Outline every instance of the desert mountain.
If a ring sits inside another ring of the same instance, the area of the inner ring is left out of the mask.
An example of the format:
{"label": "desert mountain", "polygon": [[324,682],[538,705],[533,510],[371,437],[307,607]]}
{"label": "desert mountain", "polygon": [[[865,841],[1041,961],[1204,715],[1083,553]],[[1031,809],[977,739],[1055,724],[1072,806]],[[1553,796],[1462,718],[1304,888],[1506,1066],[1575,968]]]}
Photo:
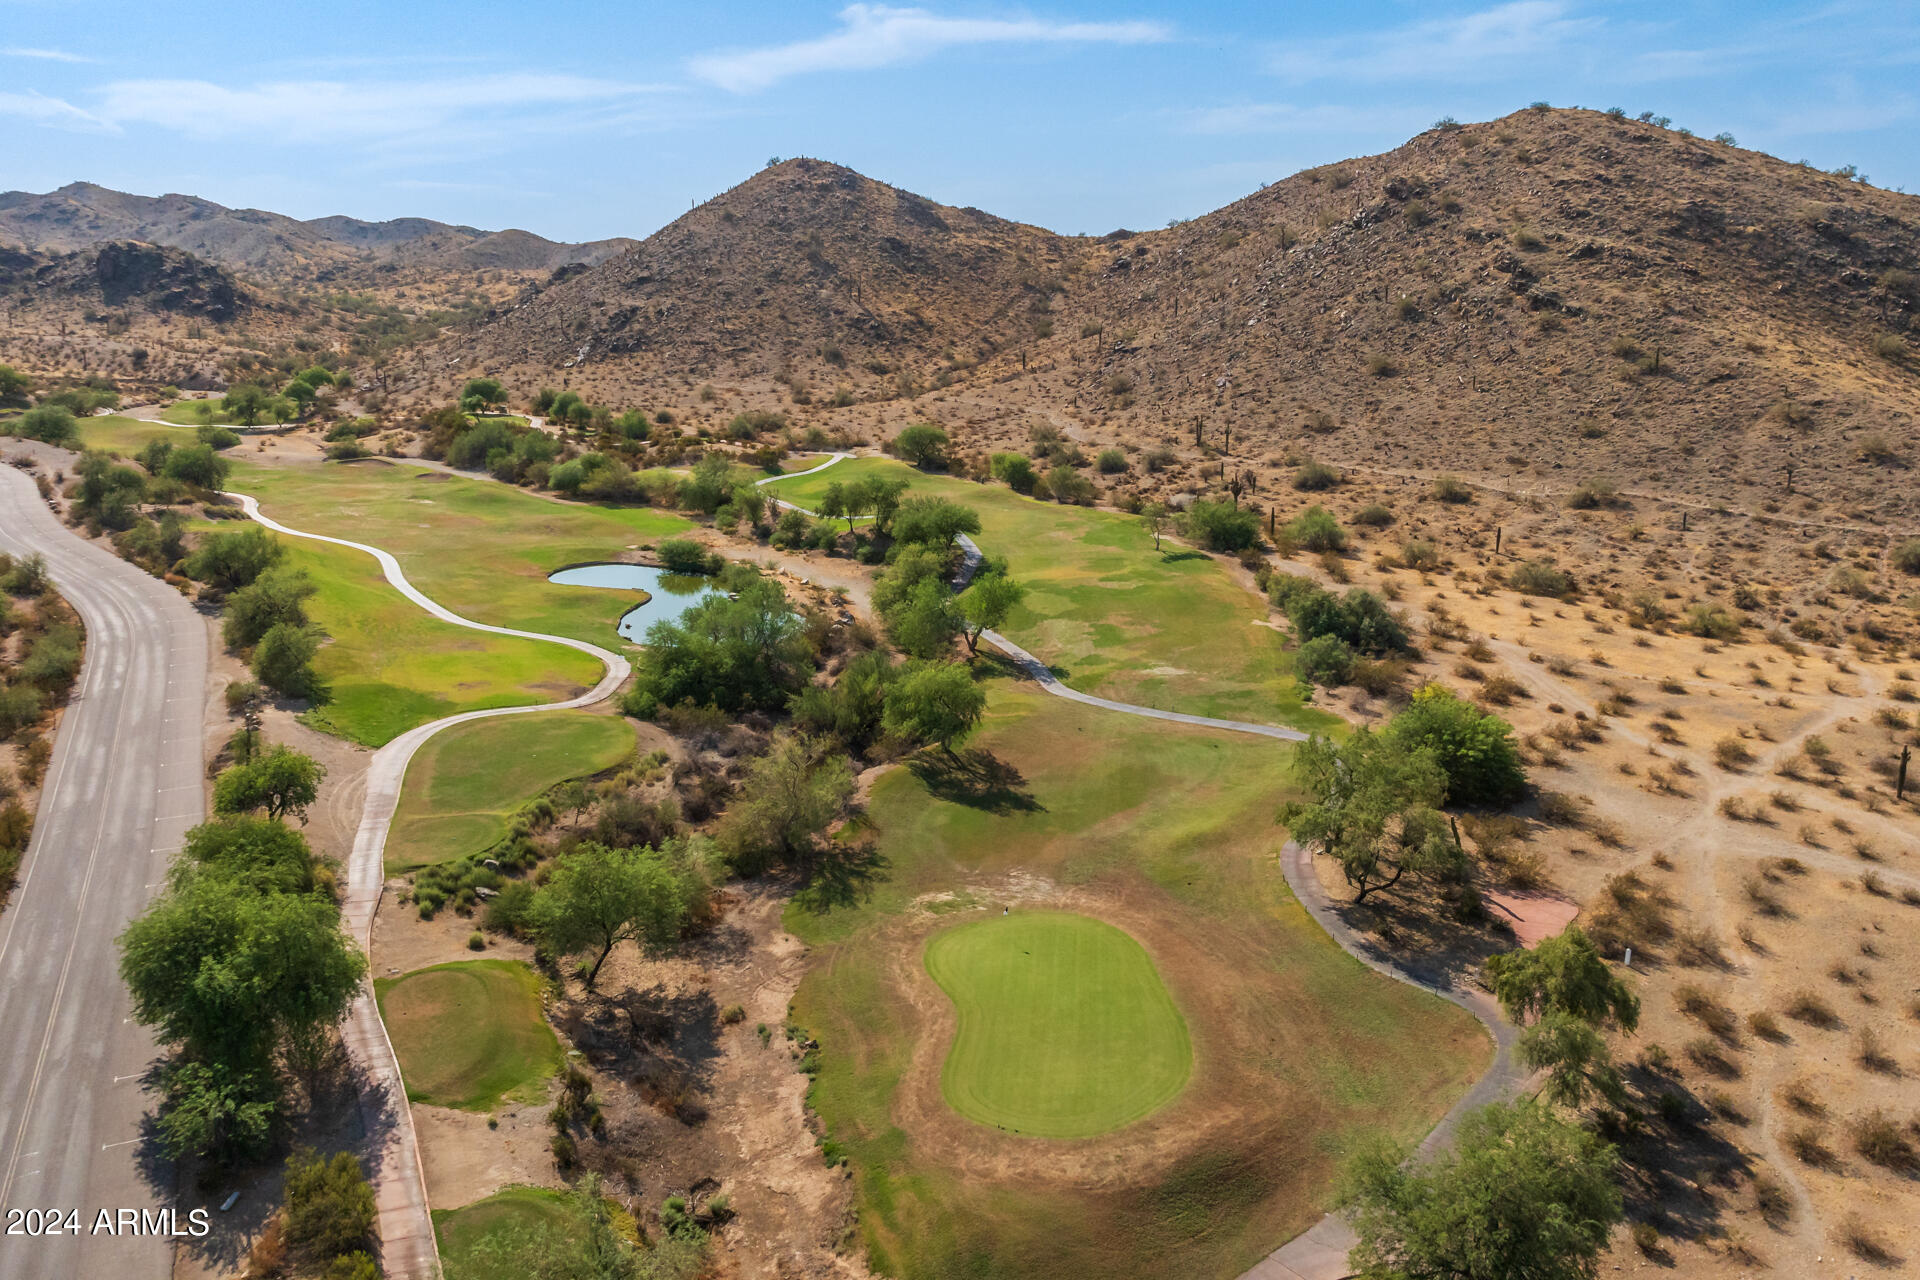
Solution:
{"label": "desert mountain", "polygon": [[350,278],[356,269],[390,263],[446,270],[497,270],[547,272],[570,263],[595,263],[632,243],[620,238],[580,244],[557,243],[524,231],[491,232],[414,217],[372,223],[339,215],[304,221],[261,210],[235,209],[189,195],[138,196],[78,181],[50,193],[0,192],[0,241],[36,251],[71,252],[107,241],[134,240],[183,249],[220,266],[271,279],[327,273]]}
{"label": "desert mountain", "polygon": [[250,303],[246,293],[230,272],[180,249],[130,241],[114,241],[73,252],[38,252],[0,247],[0,296],[16,305],[77,306],[86,309],[132,307],[221,323],[232,319]]}
{"label": "desert mountain", "polygon": [[770,167],[600,265],[531,290],[477,331],[475,358],[501,366],[551,368],[612,360],[645,370],[776,370],[800,363],[818,366],[826,380],[890,378],[900,367],[916,371],[938,352],[952,351],[963,363],[1031,337],[1027,316],[1051,296],[1074,241],[971,209],[949,208],[825,162],[799,158]]}
{"label": "desert mountain", "polygon": [[[606,396],[657,394],[688,379],[778,377],[787,389],[841,387],[836,404],[883,405],[927,387],[1007,409],[1073,413],[1094,440],[1192,445],[1197,418],[1206,444],[1245,457],[1304,450],[1324,460],[1493,477],[1546,468],[1716,498],[1755,500],[1796,468],[1796,490],[1879,515],[1914,514],[1916,485],[1889,481],[1888,468],[1916,461],[1920,199],[1651,124],[1586,110],[1529,110],[1485,124],[1437,127],[1393,151],[1293,175],[1212,213],[1164,230],[1075,239],[926,201],[830,164],[796,159],[767,170],[601,265],[526,293],[430,361],[431,371],[484,368],[528,383],[561,371]],[[939,417],[937,403],[904,410]]]}

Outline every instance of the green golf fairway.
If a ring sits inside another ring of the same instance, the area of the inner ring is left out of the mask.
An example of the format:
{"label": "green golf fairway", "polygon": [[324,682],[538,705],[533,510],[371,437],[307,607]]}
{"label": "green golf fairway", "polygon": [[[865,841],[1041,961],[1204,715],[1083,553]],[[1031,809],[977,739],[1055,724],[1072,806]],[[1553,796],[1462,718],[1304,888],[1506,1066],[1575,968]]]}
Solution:
{"label": "green golf fairway", "polygon": [[943,1095],[958,1112],[982,1123],[1027,1136],[1081,1138],[1114,1130],[1153,1112],[1180,1092],[1190,1075],[1192,1055],[1187,1028],[1142,946],[1119,929],[1086,916],[1048,912],[994,917],[954,928],[931,939],[925,951],[926,968],[955,1004],[959,1025],[942,1074]]}

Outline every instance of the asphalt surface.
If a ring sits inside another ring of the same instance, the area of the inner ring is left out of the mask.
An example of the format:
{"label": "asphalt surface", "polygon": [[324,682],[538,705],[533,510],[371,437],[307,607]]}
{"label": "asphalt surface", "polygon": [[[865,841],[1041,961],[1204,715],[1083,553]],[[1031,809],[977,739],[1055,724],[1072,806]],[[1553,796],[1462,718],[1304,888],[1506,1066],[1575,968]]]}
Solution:
{"label": "asphalt surface", "polygon": [[[158,889],[171,853],[203,815],[202,747],[208,653],[205,624],[189,603],[165,584],[65,529],[39,496],[28,474],[0,465],[0,551],[45,555],[55,584],[83,618],[87,634],[84,667],[58,733],[32,840],[10,903],[0,925],[0,1276],[22,1280],[158,1280],[170,1273],[173,1248],[165,1234],[93,1232],[98,1211],[177,1209],[183,1227],[199,1200],[175,1203],[172,1171],[143,1139],[144,1077],[156,1050],[145,1030],[129,1021],[129,1000],[117,972],[116,936]],[[78,1213],[80,1234],[8,1234],[33,1224],[12,1211],[53,1210]]]}

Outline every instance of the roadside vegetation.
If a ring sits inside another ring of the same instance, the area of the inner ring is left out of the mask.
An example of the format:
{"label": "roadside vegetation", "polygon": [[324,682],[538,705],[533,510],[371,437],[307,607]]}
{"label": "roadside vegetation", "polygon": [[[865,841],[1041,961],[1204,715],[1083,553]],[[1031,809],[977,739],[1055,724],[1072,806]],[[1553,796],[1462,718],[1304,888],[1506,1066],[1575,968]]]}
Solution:
{"label": "roadside vegetation", "polygon": [[15,557],[0,552],[0,910],[4,910],[33,832],[36,800],[52,758],[54,722],[71,695],[81,664],[85,636],[78,616],[55,590],[41,556]]}

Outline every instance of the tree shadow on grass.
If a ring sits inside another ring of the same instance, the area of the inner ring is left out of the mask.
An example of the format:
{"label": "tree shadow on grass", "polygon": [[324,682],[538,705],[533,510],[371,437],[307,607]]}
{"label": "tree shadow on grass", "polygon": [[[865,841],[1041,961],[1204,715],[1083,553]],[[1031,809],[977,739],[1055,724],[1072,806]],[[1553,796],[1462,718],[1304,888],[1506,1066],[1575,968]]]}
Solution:
{"label": "tree shadow on grass", "polygon": [[957,751],[930,751],[922,753],[909,762],[909,768],[935,798],[997,814],[1044,811],[1044,807],[1032,795],[1019,769],[982,748],[970,748]]}
{"label": "tree shadow on grass", "polygon": [[1196,550],[1184,550],[1174,551],[1170,550],[1162,553],[1161,559],[1163,563],[1176,563],[1197,560],[1205,560],[1211,558],[1204,553]]}
{"label": "tree shadow on grass", "polygon": [[836,842],[811,866],[804,885],[794,895],[794,903],[812,914],[824,914],[836,908],[856,906],[870,898],[874,884],[883,879],[891,864],[889,859],[870,842],[859,844],[844,844]]}

